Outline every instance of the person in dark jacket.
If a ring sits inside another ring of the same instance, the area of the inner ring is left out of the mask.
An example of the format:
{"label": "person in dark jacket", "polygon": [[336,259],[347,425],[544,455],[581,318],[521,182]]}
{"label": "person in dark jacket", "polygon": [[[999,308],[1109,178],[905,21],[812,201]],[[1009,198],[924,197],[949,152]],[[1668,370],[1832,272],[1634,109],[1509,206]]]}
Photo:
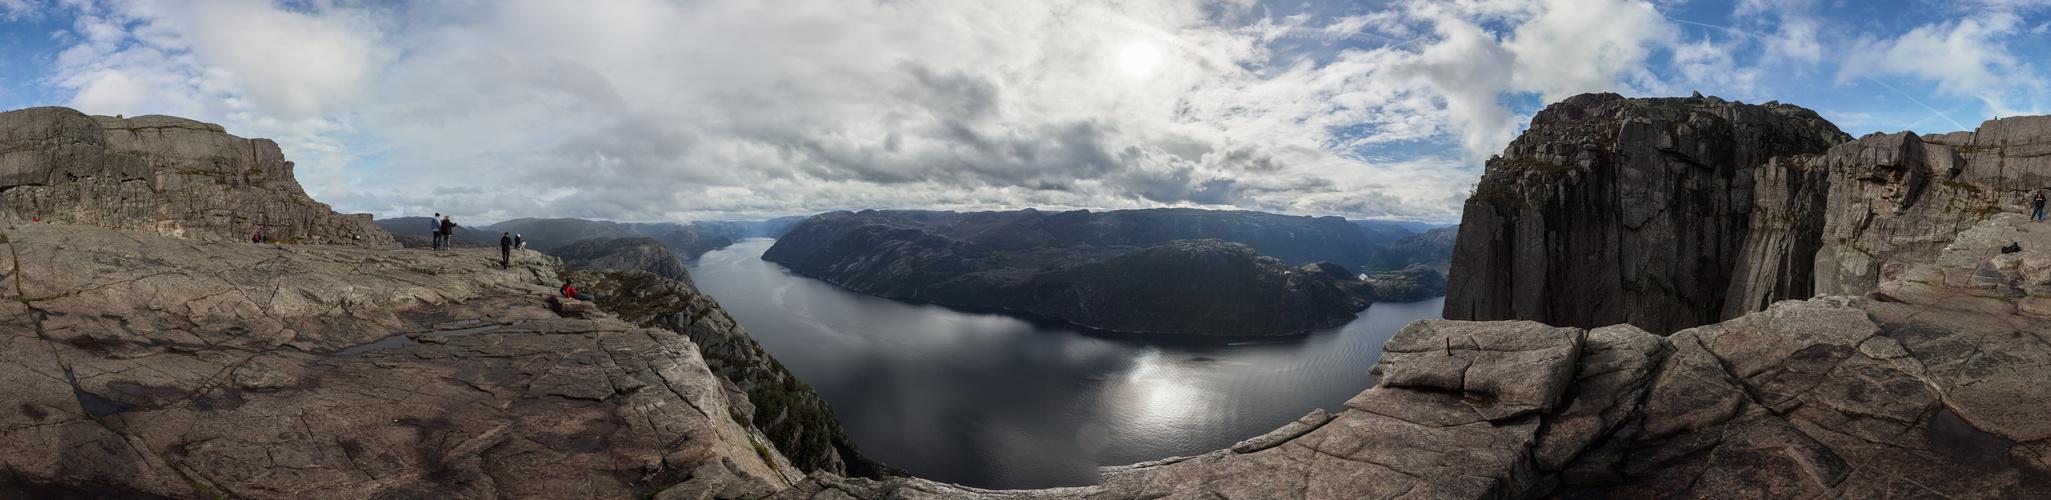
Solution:
{"label": "person in dark jacket", "polygon": [[524,242],[521,235],[517,234],[513,235],[514,249],[524,249]]}
{"label": "person in dark jacket", "polygon": [[2032,221],[2041,220],[2046,218],[2044,210],[2046,202],[2046,197],[2040,188],[2035,195],[2032,202],[2033,208]]}
{"label": "person in dark jacket", "polygon": [[448,249],[453,246],[450,239],[457,224],[448,216],[442,216],[439,233],[443,241],[443,249]]}
{"label": "person in dark jacket", "polygon": [[514,245],[514,239],[509,231],[502,234],[501,242],[502,258],[502,267],[510,268],[510,254]]}
{"label": "person in dark jacket", "polygon": [[575,288],[569,280],[565,280],[561,288],[564,297],[569,298],[586,301],[593,301],[590,295],[581,293]]}
{"label": "person in dark jacket", "polygon": [[439,250],[445,245],[445,239],[444,234],[441,230],[441,214],[437,213],[430,220],[430,233],[432,240],[431,250]]}

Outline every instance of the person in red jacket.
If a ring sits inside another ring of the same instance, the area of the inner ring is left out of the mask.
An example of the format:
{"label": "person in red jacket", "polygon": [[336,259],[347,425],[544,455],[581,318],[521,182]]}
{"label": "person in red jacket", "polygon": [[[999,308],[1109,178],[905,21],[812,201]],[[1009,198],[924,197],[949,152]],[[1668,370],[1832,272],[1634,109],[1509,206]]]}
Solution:
{"label": "person in red jacket", "polygon": [[589,301],[593,300],[590,295],[581,293],[575,288],[569,280],[566,280],[562,286],[561,291],[564,297],[580,300]]}

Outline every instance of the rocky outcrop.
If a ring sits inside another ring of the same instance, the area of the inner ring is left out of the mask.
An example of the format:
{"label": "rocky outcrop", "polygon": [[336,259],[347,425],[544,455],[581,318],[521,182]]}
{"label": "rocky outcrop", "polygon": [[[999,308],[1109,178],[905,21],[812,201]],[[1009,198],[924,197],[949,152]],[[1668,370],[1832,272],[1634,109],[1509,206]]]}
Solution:
{"label": "rocky outcrop", "polygon": [[[638,497],[659,486],[722,473],[730,490],[765,495],[797,481],[803,474],[743,418],[689,336],[597,314],[559,315],[548,306],[558,263],[540,254],[526,253],[509,269],[499,268],[495,250],[391,251],[354,246],[214,244],[73,225],[36,224],[5,229],[6,300],[0,308],[0,379],[10,388],[0,394],[0,491],[171,498]],[[685,320],[685,330],[726,327]]]}
{"label": "rocky outcrop", "polygon": [[2029,197],[2051,180],[2051,117],[2018,117],[1989,121],[1975,131],[1917,136],[1914,132],[1873,134],[1852,141],[1804,109],[1775,104],[1750,106],[1709,99],[1623,99],[1608,95],[1583,95],[1558,103],[1534,118],[1533,127],[1495,160],[1468,205],[1450,279],[1447,317],[1471,319],[1530,319],[1566,325],[1589,326],[1624,321],[1661,333],[1739,316],[1781,300],[1862,294],[1920,264],[1933,262],[1958,233],[1997,213],[2024,211]]}
{"label": "rocky outcrop", "polygon": [[1416,264],[1423,264],[1438,272],[1442,276],[1449,270],[1459,228],[1455,226],[1431,229],[1427,232],[1403,237],[1394,241],[1387,247],[1377,251],[1362,268],[1362,272],[1370,274],[1382,271],[1402,271]]}
{"label": "rocky outcrop", "polygon": [[1626,322],[1661,334],[1721,320],[1728,290],[1750,232],[1755,168],[1774,158],[1819,153],[1850,138],[1808,109],[1776,103],[1750,105],[1709,98],[1626,99],[1613,94],[1584,94],[1552,105],[1534,116],[1531,127],[1488,164],[1486,173],[1466,205],[1450,273],[1445,317],[1476,320],[1525,319],[1558,325],[1594,327]]}
{"label": "rocky outcrop", "polygon": [[640,270],[589,270],[564,273],[582,290],[594,294],[598,306],[623,320],[643,327],[661,328],[685,335],[697,346],[711,371],[719,377],[737,417],[754,425],[798,470],[878,479],[906,474],[862,456],[842,429],[832,407],[763,350],[751,336],[710,297],[681,282]]}
{"label": "rocky outcrop", "polygon": [[[829,213],[806,220],[764,253],[762,258],[798,272],[868,294],[957,306],[1004,309],[1035,314],[1097,329],[1131,332],[1242,336],[1295,334],[1342,325],[1375,299],[1370,290],[1343,267],[1328,262],[1297,269],[1242,244],[1217,239],[1165,241],[1145,248],[1121,244],[1098,245],[1087,242],[1152,242],[1146,238],[1169,230],[1117,229],[1132,218],[1104,218],[1111,229],[1090,226],[1090,213],[1080,211],[1046,216],[1034,211],[966,214],[868,211]],[[1113,236],[1120,230],[1138,231],[1140,235]]]}
{"label": "rocky outcrop", "polygon": [[1394,334],[1374,368],[1380,381],[1334,413],[1317,409],[1296,422],[1214,453],[1102,469],[1101,485],[1046,490],[985,491],[913,479],[880,482],[813,474],[778,498],[1077,498],[1090,499],[1211,498],[1343,499],[1366,498],[1496,499],[1509,498],[2051,498],[2051,425],[2040,415],[2051,399],[2051,300],[2021,292],[2021,287],[2051,284],[2051,234],[2013,214],[2003,213],[1960,233],[1936,260],[1913,266],[1866,297],[1837,296],[1776,303],[1766,310],[1661,337],[1624,323],[1590,330],[1521,321],[1420,320]]}
{"label": "rocky outcrop", "polygon": [[684,264],[666,245],[652,238],[630,238],[592,239],[553,249],[547,253],[563,260],[564,265],[572,269],[583,270],[601,269],[646,271],[661,277],[679,282],[695,292],[696,286]]}
{"label": "rocky outcrop", "polygon": [[1388,302],[1411,302],[1431,299],[1446,295],[1446,280],[1434,269],[1423,263],[1415,263],[1400,272],[1388,273],[1373,273],[1366,275],[1366,282],[1372,286],[1378,300]]}
{"label": "rocky outcrop", "polygon": [[0,219],[19,221],[35,220],[130,230],[201,241],[246,242],[258,234],[280,243],[354,244],[375,247],[398,247],[390,235],[373,225],[369,214],[343,215],[308,197],[293,176],[293,162],[286,161],[277,144],[267,139],[245,139],[227,134],[221,126],[157,114],[130,118],[85,115],[69,108],[43,107],[0,112]]}

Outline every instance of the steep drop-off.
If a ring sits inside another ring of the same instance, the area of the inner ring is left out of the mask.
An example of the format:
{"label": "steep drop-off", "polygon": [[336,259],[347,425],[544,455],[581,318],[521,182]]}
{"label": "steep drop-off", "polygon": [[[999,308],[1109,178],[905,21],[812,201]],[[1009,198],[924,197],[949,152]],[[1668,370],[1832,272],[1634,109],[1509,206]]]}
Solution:
{"label": "steep drop-off", "polygon": [[[1028,312],[1093,328],[1129,332],[1243,336],[1295,334],[1344,324],[1374,299],[1371,290],[1341,266],[1323,262],[1296,269],[1245,244],[1217,239],[1171,239],[1178,236],[1222,234],[1250,237],[1271,231],[1256,226],[1269,220],[1295,220],[1303,225],[1285,228],[1288,238],[1263,244],[1330,243],[1359,235],[1358,227],[1335,218],[1314,219],[1234,212],[1167,211],[1132,214],[1113,212],[1099,216],[1083,211],[1049,215],[1030,210],[1017,212],[947,213],[878,211],[828,213],[803,221],[763,254],[763,258],[816,278],[874,295],[959,306],[993,308]],[[1320,224],[1339,227],[1340,234],[1326,235],[1313,231]],[[1317,246],[1294,246],[1306,253]]]}
{"label": "steep drop-off", "polygon": [[1747,105],[1711,97],[1626,99],[1614,94],[1584,94],[1553,104],[1533,117],[1531,127],[1487,164],[1485,174],[1466,203],[1452,260],[1445,317],[1455,319],[1528,319],[1556,325],[1591,328],[1626,322],[1662,334],[1725,319],[1725,303],[1746,256],[1755,213],[1755,170],[1774,159],[1819,154],[1851,139],[1810,110],[1785,104]]}
{"label": "steep drop-off", "polygon": [[258,234],[280,243],[319,243],[398,247],[389,234],[373,225],[369,214],[340,215],[305,194],[276,143],[267,139],[245,139],[227,134],[221,126],[157,114],[130,118],[86,115],[68,108],[42,107],[0,112],[0,220],[37,220],[130,230],[204,241],[249,241]]}

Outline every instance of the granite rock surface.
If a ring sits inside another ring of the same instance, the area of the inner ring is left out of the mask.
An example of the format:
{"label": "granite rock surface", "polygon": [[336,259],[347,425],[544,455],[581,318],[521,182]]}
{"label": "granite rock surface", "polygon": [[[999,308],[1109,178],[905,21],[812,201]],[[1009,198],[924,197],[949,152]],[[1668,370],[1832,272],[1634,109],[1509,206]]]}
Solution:
{"label": "granite rock surface", "polygon": [[162,115],[127,117],[90,116],[64,107],[38,107],[0,113],[0,219],[24,222],[34,220],[122,229],[202,241],[247,242],[257,234],[282,243],[352,244],[386,248],[399,246],[388,233],[373,225],[370,214],[336,214],[327,205],[309,198],[294,177],[293,167],[273,140],[233,137],[218,125]]}

